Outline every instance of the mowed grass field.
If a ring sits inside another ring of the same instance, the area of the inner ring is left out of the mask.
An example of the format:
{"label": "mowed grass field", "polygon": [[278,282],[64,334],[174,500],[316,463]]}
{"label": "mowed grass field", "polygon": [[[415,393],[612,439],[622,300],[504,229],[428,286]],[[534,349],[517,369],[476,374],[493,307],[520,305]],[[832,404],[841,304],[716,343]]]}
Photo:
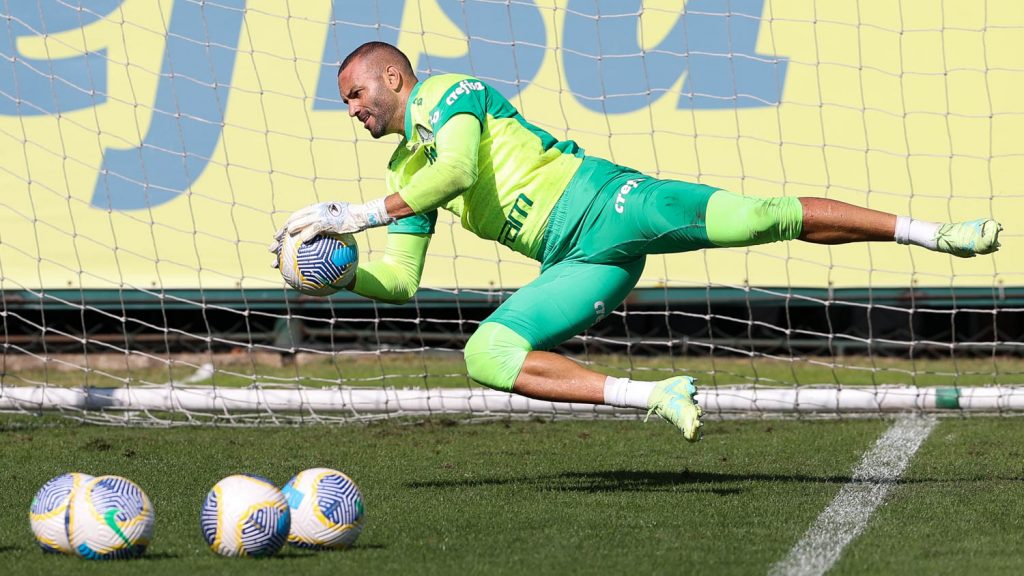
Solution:
{"label": "mowed grass field", "polygon": [[[467,376],[462,352],[443,353],[413,351],[376,353],[368,352],[339,353],[335,355],[306,353],[289,357],[292,362],[282,363],[280,355],[239,353],[166,358],[152,355],[143,366],[126,366],[139,358],[113,354],[85,356],[51,356],[47,365],[36,362],[19,362],[10,356],[0,373],[0,386],[70,386],[119,387],[129,385],[166,385],[169,381],[185,382],[208,362],[214,371],[196,384],[207,386],[240,387],[255,385],[329,387],[333,386],[450,387],[478,386]],[[698,387],[746,385],[779,386],[835,385],[848,386],[901,385],[926,386],[983,386],[1024,384],[1024,358],[1009,355],[950,358],[923,357],[912,361],[897,358],[854,356],[785,358],[755,357],[586,355],[580,353],[569,357],[602,373],[642,380],[659,380],[674,374],[687,374],[698,378]]]}
{"label": "mowed grass field", "polygon": [[[888,419],[709,421],[704,441],[691,446],[662,421],[522,421],[467,423],[443,419],[279,428],[120,428],[83,425],[53,417],[0,416],[0,573],[9,574],[349,574],[764,574],[788,552],[846,483],[863,455],[892,424]],[[860,537],[851,543],[831,572],[837,574],[1018,574],[1024,572],[1024,421],[1013,417],[942,418]],[[287,549],[278,557],[260,560],[219,558],[207,549],[198,526],[199,507],[210,486],[226,475],[242,472],[260,474],[282,485],[298,470],[317,465],[347,471],[360,485],[366,500],[368,524],[353,550],[325,553]],[[26,515],[34,493],[48,478],[67,471],[119,474],[137,481],[152,499],[158,517],[154,541],[142,560],[102,563],[42,554],[33,542]]]}

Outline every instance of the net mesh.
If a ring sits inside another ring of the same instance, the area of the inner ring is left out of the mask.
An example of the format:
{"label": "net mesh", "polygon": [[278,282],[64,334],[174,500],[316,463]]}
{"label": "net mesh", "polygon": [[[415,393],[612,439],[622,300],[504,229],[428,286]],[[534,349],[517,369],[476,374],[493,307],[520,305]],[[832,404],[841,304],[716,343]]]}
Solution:
{"label": "net mesh", "polygon": [[[281,423],[464,412],[486,418],[514,414],[635,416],[634,412],[528,402],[492,393],[468,379],[459,351],[483,319],[539,270],[535,263],[469,234],[451,215],[441,214],[417,298],[403,307],[380,305],[343,293],[324,301],[287,291],[264,251],[272,233],[293,209],[322,200],[366,201],[387,194],[383,176],[395,141],[373,139],[348,117],[336,89],[336,66],[353,48],[371,39],[392,42],[408,54],[420,78],[450,72],[473,74],[497,88],[533,123],[598,155],[657,177],[699,182],[749,195],[823,196],[930,221],[994,217],[1006,223],[1000,254],[963,260],[893,244],[826,246],[792,243],[651,257],[635,293],[597,325],[559,349],[601,372],[651,381],[682,372],[699,377],[704,401],[716,414],[833,413],[919,409],[1013,411],[1024,372],[1024,271],[1020,264],[1021,236],[1009,216],[1024,211],[1021,176],[1024,69],[1024,14],[1013,0],[977,2],[774,2],[767,0],[445,0],[342,2],[71,0],[0,3],[0,311],[0,411],[33,412],[44,409],[107,423]],[[381,257],[385,232],[359,236],[363,261]]]}

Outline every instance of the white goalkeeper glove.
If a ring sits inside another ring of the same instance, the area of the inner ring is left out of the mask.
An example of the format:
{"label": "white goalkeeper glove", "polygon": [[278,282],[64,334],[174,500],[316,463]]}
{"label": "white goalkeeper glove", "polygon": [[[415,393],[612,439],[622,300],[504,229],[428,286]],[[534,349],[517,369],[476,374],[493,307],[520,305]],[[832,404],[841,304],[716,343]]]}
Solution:
{"label": "white goalkeeper glove", "polygon": [[[326,202],[310,205],[293,213],[286,222],[275,234],[273,243],[268,247],[269,251],[277,255],[285,234],[296,236],[299,243],[304,243],[321,233],[334,233],[339,234],[360,232],[369,228],[388,224],[396,220],[387,214],[384,197],[362,204],[352,204],[344,202]],[[279,259],[275,258],[275,268]]]}

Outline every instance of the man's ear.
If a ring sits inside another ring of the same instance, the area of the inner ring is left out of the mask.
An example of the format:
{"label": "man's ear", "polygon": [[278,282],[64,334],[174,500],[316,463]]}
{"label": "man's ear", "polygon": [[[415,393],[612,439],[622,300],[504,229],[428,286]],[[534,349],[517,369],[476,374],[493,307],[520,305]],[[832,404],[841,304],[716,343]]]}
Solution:
{"label": "man's ear", "polygon": [[400,91],[404,83],[404,80],[398,68],[393,65],[387,65],[384,70],[384,80],[389,89],[396,92]]}

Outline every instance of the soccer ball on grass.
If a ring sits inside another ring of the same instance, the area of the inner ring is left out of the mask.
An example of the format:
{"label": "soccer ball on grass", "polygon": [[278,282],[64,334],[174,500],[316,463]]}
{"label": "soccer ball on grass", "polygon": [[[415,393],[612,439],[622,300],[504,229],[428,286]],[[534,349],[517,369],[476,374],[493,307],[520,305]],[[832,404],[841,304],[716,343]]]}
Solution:
{"label": "soccer ball on grass", "polygon": [[66,524],[67,510],[72,493],[94,477],[87,474],[73,472],[60,475],[46,482],[37,493],[32,502],[29,515],[31,528],[40,547],[46,552],[70,554],[72,550],[68,539]]}
{"label": "soccer ball on grass", "polygon": [[155,517],[153,507],[149,499],[139,486],[126,478],[110,475],[89,479],[79,488],[72,492],[67,510],[67,537],[71,548],[78,556],[89,559],[118,559],[133,558],[142,555],[151,541],[155,523]]}
{"label": "soccer ball on grass", "polygon": [[282,548],[288,537],[290,522],[289,507],[281,491],[272,482],[259,477],[247,475],[231,475],[219,481],[208,494],[201,510],[200,521],[203,535],[213,551],[224,556],[272,556]]}
{"label": "soccer ball on grass", "polygon": [[303,548],[326,549],[347,548],[353,544],[361,532],[365,523],[365,510],[362,496],[359,489],[350,477],[339,471],[326,468],[312,468],[300,472],[288,482],[282,490],[291,508],[292,522],[288,540],[290,544]]}

